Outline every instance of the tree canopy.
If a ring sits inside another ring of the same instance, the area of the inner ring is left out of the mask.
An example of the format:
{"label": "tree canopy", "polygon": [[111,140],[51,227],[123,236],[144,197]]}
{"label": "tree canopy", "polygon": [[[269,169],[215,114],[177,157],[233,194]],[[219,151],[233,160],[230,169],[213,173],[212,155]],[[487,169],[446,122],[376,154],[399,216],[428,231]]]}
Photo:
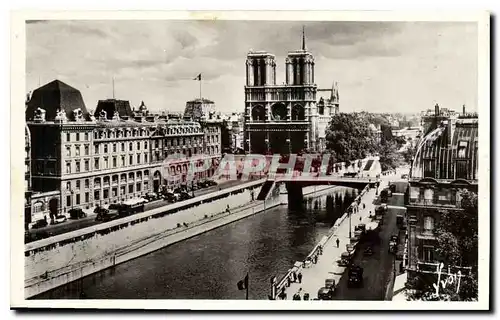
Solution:
{"label": "tree canopy", "polygon": [[[382,115],[363,112],[359,113],[341,113],[333,116],[329,127],[326,134],[327,147],[331,153],[335,155],[336,160],[340,162],[347,162],[364,158],[369,155],[379,154],[380,158],[380,162],[383,170],[387,170],[394,169],[402,164],[403,158],[398,152],[401,142],[399,138],[393,136],[391,127],[389,121]],[[380,138],[374,127],[380,127],[381,133]]]}
{"label": "tree canopy", "polygon": [[340,162],[346,162],[358,159],[362,159],[376,151],[376,133],[370,127],[367,121],[356,113],[339,113],[332,117],[332,119],[326,133],[326,147],[335,154],[336,160]]}

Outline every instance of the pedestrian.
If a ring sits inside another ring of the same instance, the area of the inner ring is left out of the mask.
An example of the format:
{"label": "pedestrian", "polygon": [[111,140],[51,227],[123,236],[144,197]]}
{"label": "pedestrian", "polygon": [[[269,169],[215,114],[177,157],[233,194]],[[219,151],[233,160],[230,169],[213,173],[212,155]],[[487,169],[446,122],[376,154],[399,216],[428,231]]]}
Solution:
{"label": "pedestrian", "polygon": [[360,215],[359,219],[360,223],[362,221],[362,217]]}
{"label": "pedestrian", "polygon": [[287,279],[287,287],[290,287],[291,281],[290,275]]}
{"label": "pedestrian", "polygon": [[337,238],[336,240],[337,248],[339,248],[340,240]]}
{"label": "pedestrian", "polygon": [[367,208],[366,207],[365,203],[363,203],[363,209]]}
{"label": "pedestrian", "polygon": [[300,271],[298,274],[298,280],[300,284],[302,280],[302,274]]}

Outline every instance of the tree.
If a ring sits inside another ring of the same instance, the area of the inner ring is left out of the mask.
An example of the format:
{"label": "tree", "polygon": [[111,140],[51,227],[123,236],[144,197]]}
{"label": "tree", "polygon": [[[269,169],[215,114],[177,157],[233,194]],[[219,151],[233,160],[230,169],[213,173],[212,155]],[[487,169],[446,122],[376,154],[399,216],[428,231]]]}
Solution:
{"label": "tree", "polygon": [[402,152],[403,159],[408,163],[411,163],[416,153],[416,148],[418,147],[412,143],[407,149]]}
{"label": "tree", "polygon": [[332,119],[326,133],[326,145],[328,150],[335,154],[337,162],[345,162],[364,158],[376,151],[376,133],[369,127],[369,123],[363,117],[356,113],[339,113],[332,117]]}
{"label": "tree", "polygon": [[439,223],[435,231],[436,239],[436,252],[439,256],[440,260],[445,265],[451,266],[470,267],[472,271],[468,275],[461,278],[459,294],[456,293],[456,287],[453,286],[441,289],[439,298],[434,295],[434,290],[429,283],[423,283],[414,279],[408,282],[409,287],[416,290],[409,295],[409,299],[436,300],[449,300],[470,301],[477,300],[478,286],[477,276],[478,254],[478,209],[477,194],[463,189],[461,192],[462,199],[460,204],[461,210],[451,210],[442,212]]}
{"label": "tree", "polygon": [[378,148],[378,152],[380,157],[380,162],[382,171],[390,170],[394,169],[398,167],[402,164],[403,160],[402,154],[398,153],[397,146],[396,142],[392,141],[387,141],[383,144],[381,143]]}

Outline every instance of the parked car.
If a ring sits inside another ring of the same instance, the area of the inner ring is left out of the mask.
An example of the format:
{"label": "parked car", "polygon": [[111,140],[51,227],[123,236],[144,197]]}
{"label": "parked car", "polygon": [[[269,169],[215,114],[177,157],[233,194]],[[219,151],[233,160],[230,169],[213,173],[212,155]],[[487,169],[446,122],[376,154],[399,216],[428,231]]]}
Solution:
{"label": "parked car", "polygon": [[323,287],[319,289],[318,294],[318,300],[333,300],[334,290],[335,289]]}
{"label": "parked car", "polygon": [[357,226],[355,226],[354,230],[357,231],[361,231],[363,235],[365,232],[366,234],[366,224],[362,223],[358,224]]}
{"label": "parked car", "polygon": [[349,287],[356,286],[362,286],[363,282],[363,268],[359,266],[355,265],[354,265],[349,268],[348,275],[348,285]]}
{"label": "parked car", "polygon": [[401,177],[401,179],[408,179],[409,177],[409,175],[407,174],[402,174]]}
{"label": "parked car", "polygon": [[57,215],[54,219],[54,224],[59,224],[64,222],[67,221],[67,217],[64,215]]}
{"label": "parked car", "polygon": [[396,253],[399,241],[399,237],[396,235],[392,235],[389,242],[389,250],[387,250],[391,253]]}
{"label": "parked car", "polygon": [[106,222],[119,218],[120,216],[119,212],[114,210],[113,211],[105,210],[107,211],[102,211],[98,213],[95,219],[95,221],[99,221]]}
{"label": "parked car", "polygon": [[166,191],[164,194],[164,199],[172,203],[176,202],[180,200],[180,194],[169,191]]}
{"label": "parked car", "polygon": [[159,199],[159,195],[156,193],[152,192],[145,194],[145,199],[149,201],[154,201]]}
{"label": "parked car", "polygon": [[217,182],[212,180],[208,180],[208,185],[211,186],[216,186],[219,184]]}
{"label": "parked car", "polygon": [[38,220],[34,223],[33,223],[31,228],[33,229],[37,229],[42,228],[48,226],[48,222],[44,219],[39,219],[41,220]]}
{"label": "parked car", "polygon": [[88,215],[80,208],[73,208],[68,211],[70,215],[70,219],[78,219],[86,217]]}

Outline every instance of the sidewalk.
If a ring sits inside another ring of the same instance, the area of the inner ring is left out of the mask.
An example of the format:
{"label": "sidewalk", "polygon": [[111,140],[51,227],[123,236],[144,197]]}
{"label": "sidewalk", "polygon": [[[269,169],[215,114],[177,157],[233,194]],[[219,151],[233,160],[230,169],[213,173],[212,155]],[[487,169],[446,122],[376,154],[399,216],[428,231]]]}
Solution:
{"label": "sidewalk", "polygon": [[407,301],[405,292],[406,294],[405,286],[407,279],[407,274],[406,272],[397,276],[396,277],[393,290],[393,296],[392,301]]}
{"label": "sidewalk", "polygon": [[[307,268],[298,268],[302,275],[302,283],[292,282],[289,287],[285,289],[288,300],[292,300],[294,294],[301,289],[301,298],[304,293],[308,293],[311,300],[317,297],[318,290],[325,286],[325,279],[334,279],[336,284],[338,284],[342,275],[345,270],[345,267],[338,266],[337,260],[339,260],[342,253],[346,251],[346,245],[350,244],[349,233],[349,219],[348,215],[336,228],[331,236],[323,246],[323,254],[318,257],[317,264],[312,264]],[[351,219],[352,236],[354,233],[354,228],[360,223],[364,223],[369,227],[374,225],[369,215],[375,212],[375,204],[373,204],[376,197],[376,189],[372,187],[362,198],[358,213],[352,214]],[[387,184],[387,179],[382,179],[380,184],[379,191],[383,189]],[[337,237],[340,242],[337,249],[336,241]],[[367,206],[363,210],[363,202]]]}

